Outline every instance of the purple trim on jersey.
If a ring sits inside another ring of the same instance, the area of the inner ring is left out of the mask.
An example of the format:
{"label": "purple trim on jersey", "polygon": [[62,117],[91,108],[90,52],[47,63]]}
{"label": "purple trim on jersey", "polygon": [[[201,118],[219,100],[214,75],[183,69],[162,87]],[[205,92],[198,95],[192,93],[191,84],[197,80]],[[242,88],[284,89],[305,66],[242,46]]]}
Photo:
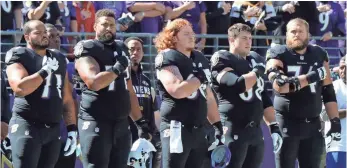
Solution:
{"label": "purple trim on jersey", "polygon": [[[206,12],[207,9],[204,2],[200,2],[196,1],[196,5],[195,8],[186,11],[181,14],[178,18],[182,18],[187,20],[192,24],[194,32],[197,34],[200,34],[201,30],[199,24],[200,18],[200,14],[204,12]],[[179,7],[183,5],[183,2],[181,1],[166,1],[168,2],[164,2],[164,5],[172,8],[173,9]]]}
{"label": "purple trim on jersey", "polygon": [[93,3],[95,8],[95,10],[96,12],[101,9],[105,9],[105,8],[113,10],[115,13],[116,19],[120,18],[121,17],[123,13],[128,13],[127,7],[126,6],[126,2],[122,1],[97,1]]}

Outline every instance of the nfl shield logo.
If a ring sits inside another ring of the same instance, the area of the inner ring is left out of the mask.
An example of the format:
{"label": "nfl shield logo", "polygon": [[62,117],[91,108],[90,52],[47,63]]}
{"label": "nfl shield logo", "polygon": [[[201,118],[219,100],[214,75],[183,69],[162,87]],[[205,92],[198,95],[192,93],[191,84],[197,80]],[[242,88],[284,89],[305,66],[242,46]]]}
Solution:
{"label": "nfl shield logo", "polygon": [[300,56],[300,60],[304,60],[304,56]]}

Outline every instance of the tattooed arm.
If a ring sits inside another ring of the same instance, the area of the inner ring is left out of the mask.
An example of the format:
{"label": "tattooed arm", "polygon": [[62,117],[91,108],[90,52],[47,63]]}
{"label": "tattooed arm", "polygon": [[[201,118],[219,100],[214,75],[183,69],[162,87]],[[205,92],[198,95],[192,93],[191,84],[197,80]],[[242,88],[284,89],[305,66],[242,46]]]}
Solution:
{"label": "tattooed arm", "polygon": [[183,79],[179,71],[178,67],[174,66],[167,66],[157,71],[157,76],[158,78],[161,82],[168,93],[173,97],[177,99],[180,99],[188,97],[200,87],[200,82],[197,78],[192,75],[186,80],[183,80]]}
{"label": "tattooed arm", "polygon": [[75,67],[79,74],[81,78],[85,83],[88,88],[95,91],[98,91],[110,85],[110,83],[114,81],[118,76],[111,70],[100,72],[100,68],[99,65],[94,58],[87,56],[89,57],[84,57],[77,59],[75,66]]}
{"label": "tattooed arm", "polygon": [[75,103],[72,97],[72,88],[68,78],[68,74],[66,73],[65,77],[64,86],[64,92],[63,103],[64,107],[63,114],[63,118],[65,122],[66,126],[72,126],[72,125],[76,126],[76,121],[77,115]]}

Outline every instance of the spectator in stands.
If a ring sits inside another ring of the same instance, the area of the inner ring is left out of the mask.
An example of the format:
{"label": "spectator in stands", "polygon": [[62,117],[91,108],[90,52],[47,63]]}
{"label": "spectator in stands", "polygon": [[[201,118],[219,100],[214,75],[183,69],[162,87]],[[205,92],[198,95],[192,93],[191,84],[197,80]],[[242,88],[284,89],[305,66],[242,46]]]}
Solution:
{"label": "spectator in stands", "polygon": [[[346,40],[339,40],[340,55],[346,55]],[[340,1],[337,3],[339,3],[342,8],[342,9],[344,12],[344,18],[347,19],[347,2],[345,1]]]}
{"label": "spectator in stands", "polygon": [[[10,31],[19,30],[22,28],[23,20],[22,16],[21,9],[23,6],[22,2],[18,1],[1,1],[1,31]],[[1,61],[4,61],[5,55],[6,52],[14,46],[5,44],[6,43],[19,43],[21,39],[21,35],[14,36],[8,35],[1,35]]]}
{"label": "spectator in stands", "polygon": [[[166,1],[164,3],[166,7],[167,12],[164,18],[164,22],[169,20],[173,20],[177,18],[182,18],[187,20],[192,24],[193,30],[195,34],[199,34],[206,35],[207,33],[207,28],[206,13],[205,15],[206,9],[205,2],[199,1],[192,1],[188,2],[180,1]],[[205,38],[197,38],[197,41],[196,48],[201,51],[205,48],[206,40]]]}
{"label": "spectator in stands", "polygon": [[[66,32],[78,32],[76,16],[76,11],[74,7],[73,6],[71,1],[58,1],[58,5],[61,13],[61,17],[59,25],[61,26],[55,26],[61,33]],[[78,36],[71,36],[67,37],[65,36],[61,36],[61,40],[62,46],[61,51],[64,53],[72,53],[73,51],[73,46],[75,46],[78,41],[79,41]],[[73,56],[72,54],[71,54],[69,55],[68,55],[71,60]],[[60,27],[61,27],[63,28],[61,29]]]}
{"label": "spectator in stands", "polygon": [[[280,5],[275,7],[276,14],[280,16],[281,16],[281,21],[279,25],[274,32],[275,37],[276,36],[285,36],[286,26],[288,22],[292,19],[297,18],[301,18],[305,20],[309,23],[310,27],[309,33],[313,36],[317,36],[316,27],[317,27],[319,23],[319,18],[318,20],[319,13],[316,7],[316,5],[314,1],[290,1],[292,2],[288,2],[284,5],[280,6]],[[279,44],[284,44],[284,40],[283,40],[276,39],[271,42]]]}
{"label": "spectator in stands", "polygon": [[[271,35],[273,30],[275,30],[279,25],[275,10],[271,2],[257,1],[238,1],[233,3],[231,15],[233,22],[237,22],[246,24],[253,28],[252,33],[254,36],[258,35],[262,35],[264,36],[269,34]],[[252,50],[255,51],[260,55],[264,56],[266,55],[266,51],[270,43],[267,39],[253,39],[252,43],[253,45]]]}
{"label": "spectator in stands", "polygon": [[[86,33],[90,32],[94,32],[94,28],[93,28],[95,20],[95,9],[93,3],[89,1],[74,1],[73,4],[74,9],[75,7],[76,12],[76,16],[78,32],[86,32]],[[95,37],[93,36],[87,36],[88,39],[92,39]]]}
{"label": "spectator in stands", "polygon": [[[94,3],[95,11],[99,11],[98,10],[107,8],[113,10],[115,14],[116,18],[115,18],[116,20],[122,17],[122,13],[123,14],[129,13],[128,12],[126,5],[126,2],[124,1],[95,1]],[[127,30],[128,28],[127,26],[119,25],[119,27],[117,23],[117,31],[121,31],[123,32]]]}
{"label": "spectator in stands", "polygon": [[24,7],[23,12],[25,20],[25,22],[29,21],[30,20],[39,20],[43,22],[44,23],[49,23],[54,25],[59,23],[61,18],[59,6],[57,1],[24,1]]}
{"label": "spectator in stands", "polygon": [[138,32],[145,33],[157,33],[161,30],[162,24],[161,26],[162,21],[162,17],[161,16],[165,14],[166,10],[164,4],[161,2],[145,2],[139,1],[141,2],[131,1],[126,1],[126,5],[129,12],[135,13],[142,12],[142,15],[144,15],[143,19],[140,22],[140,31]]}
{"label": "spectator in stands", "polygon": [[[206,1],[205,4],[207,8],[206,13],[207,26],[207,30],[208,34],[225,34],[225,33],[231,25],[229,14],[231,10],[232,2],[218,1]],[[212,55],[215,51],[222,49],[221,47],[217,48],[210,47],[206,47],[204,50],[205,52],[203,53]],[[225,48],[228,48],[228,39],[226,38],[219,38],[218,41],[219,46],[225,46]],[[206,41],[206,45],[213,46],[214,44],[214,39],[210,38],[209,37]]]}
{"label": "spectator in stands", "polygon": [[[346,109],[347,111],[346,102],[347,91],[346,78],[346,63],[345,56],[340,59],[339,66],[339,73],[340,79],[337,80],[333,82],[333,84],[336,96],[337,103],[341,125],[341,136],[340,134],[341,139],[340,141],[336,141],[329,136],[325,138],[326,150],[327,150],[326,163],[326,168],[345,168],[346,166],[346,156],[347,148],[346,150],[347,145],[346,140],[347,139],[346,134]],[[331,126],[328,116],[326,114],[325,110],[323,110],[322,115],[322,117],[325,122],[325,129],[324,133],[327,134],[328,130],[330,130],[330,126]]]}
{"label": "spectator in stands", "polygon": [[330,1],[323,1],[321,2],[317,2],[317,8],[320,13],[319,14],[319,24],[316,28],[317,36],[321,36],[321,40],[313,40],[312,43],[315,43],[320,46],[323,47],[336,48],[334,49],[326,49],[330,57],[330,65],[334,65],[338,64],[340,56],[341,58],[340,51],[338,44],[338,40],[332,40],[330,39],[334,36],[341,36],[345,37],[346,35],[346,26],[345,28],[346,19],[344,18],[344,14],[342,9],[341,6],[337,3]]}
{"label": "spectator in stands", "polygon": [[[160,121],[160,116],[157,105],[156,100],[156,94],[153,87],[151,86],[151,82],[149,78],[144,74],[141,63],[142,59],[144,55],[143,46],[143,42],[140,38],[136,37],[128,37],[124,42],[127,47],[128,47],[130,55],[131,65],[132,70],[131,71],[131,77],[133,86],[138,99],[138,100],[142,114],[149,123],[150,130],[153,136],[151,140],[152,143],[155,147],[157,151],[154,156],[152,161],[153,165],[153,168],[160,168],[161,164],[161,147],[160,134],[156,125],[156,119]],[[129,116],[130,121],[129,121],[132,134],[132,141],[135,142],[138,138],[138,131],[136,126]]]}

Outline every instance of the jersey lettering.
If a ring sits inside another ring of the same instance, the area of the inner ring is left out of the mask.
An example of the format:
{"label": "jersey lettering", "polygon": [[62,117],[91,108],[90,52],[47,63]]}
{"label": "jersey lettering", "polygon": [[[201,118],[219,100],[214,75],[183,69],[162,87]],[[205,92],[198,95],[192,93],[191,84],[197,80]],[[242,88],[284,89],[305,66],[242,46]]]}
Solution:
{"label": "jersey lettering", "polygon": [[[52,74],[51,74],[45,79],[46,81],[46,83],[44,87],[43,92],[41,97],[45,99],[48,99],[50,96],[50,90],[51,82]],[[55,74],[56,80],[56,90],[57,88],[59,98],[62,98],[61,92],[62,80],[62,76],[59,74]]]}
{"label": "jersey lettering", "polygon": [[[302,66],[301,66],[295,65],[297,66],[288,66],[288,72],[294,72],[294,76],[296,76],[296,77],[302,74],[301,70],[302,68]],[[315,87],[316,83],[316,82],[309,84],[311,92],[311,93],[315,93],[316,91]],[[313,67],[311,65],[308,72],[311,72]]]}
{"label": "jersey lettering", "polygon": [[[261,78],[257,78],[257,86],[255,90],[255,94],[258,99],[261,100],[262,100],[261,94],[264,90],[264,80]],[[241,99],[247,102],[251,101],[252,100],[254,96],[253,91],[253,87],[247,91],[243,93],[239,94]]]}

